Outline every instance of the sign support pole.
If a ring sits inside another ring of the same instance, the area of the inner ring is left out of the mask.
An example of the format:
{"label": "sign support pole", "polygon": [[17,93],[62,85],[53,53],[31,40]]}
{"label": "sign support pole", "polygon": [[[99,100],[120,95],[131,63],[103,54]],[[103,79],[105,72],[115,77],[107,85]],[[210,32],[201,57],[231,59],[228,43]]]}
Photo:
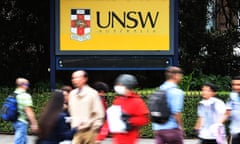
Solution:
{"label": "sign support pole", "polygon": [[55,80],[56,82],[55,77],[56,66],[55,57],[55,8],[54,10],[55,6],[54,0],[51,0],[50,3],[50,84],[51,92],[54,88],[55,90]]}
{"label": "sign support pole", "polygon": [[178,6],[178,1],[175,1],[174,6],[174,15],[173,13],[174,17],[173,15],[174,19],[173,21],[174,25],[174,42],[175,40],[174,45],[174,51],[173,64],[174,66],[178,66],[179,65],[178,61],[179,63],[178,58],[178,51],[179,43],[178,39],[179,41],[178,37],[179,39],[178,30],[178,9],[179,11]]}

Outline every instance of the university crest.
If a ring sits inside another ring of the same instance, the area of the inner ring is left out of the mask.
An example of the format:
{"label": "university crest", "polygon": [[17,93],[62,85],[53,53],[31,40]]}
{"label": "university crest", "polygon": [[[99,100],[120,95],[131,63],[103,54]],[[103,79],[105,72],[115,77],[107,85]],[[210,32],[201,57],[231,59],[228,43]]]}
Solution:
{"label": "university crest", "polygon": [[91,37],[90,33],[91,31],[90,22],[91,18],[90,13],[90,9],[71,9],[71,39],[78,40],[78,41],[82,41],[89,40]]}

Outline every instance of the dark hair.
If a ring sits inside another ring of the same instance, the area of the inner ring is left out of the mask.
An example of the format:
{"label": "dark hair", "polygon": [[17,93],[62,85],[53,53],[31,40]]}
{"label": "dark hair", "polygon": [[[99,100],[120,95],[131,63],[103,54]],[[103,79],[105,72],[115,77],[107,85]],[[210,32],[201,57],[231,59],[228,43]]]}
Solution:
{"label": "dark hair", "polygon": [[102,82],[95,82],[93,86],[93,88],[99,92],[102,91],[106,93],[109,92],[109,87],[106,83]]}
{"label": "dark hair", "polygon": [[72,89],[72,87],[68,85],[63,85],[61,88],[61,90],[65,91],[69,93]]}
{"label": "dark hair", "polygon": [[55,124],[60,112],[63,110],[64,98],[63,91],[61,90],[55,90],[52,94],[51,98],[50,99],[47,103],[42,112],[40,116],[39,123],[39,132],[38,134],[39,138],[46,138],[51,132],[54,127]]}
{"label": "dark hair", "polygon": [[217,91],[217,86],[211,83],[208,82],[202,85],[205,86],[210,87],[211,90],[215,92]]}
{"label": "dark hair", "polygon": [[240,76],[235,76],[231,79],[234,80],[240,80]]}

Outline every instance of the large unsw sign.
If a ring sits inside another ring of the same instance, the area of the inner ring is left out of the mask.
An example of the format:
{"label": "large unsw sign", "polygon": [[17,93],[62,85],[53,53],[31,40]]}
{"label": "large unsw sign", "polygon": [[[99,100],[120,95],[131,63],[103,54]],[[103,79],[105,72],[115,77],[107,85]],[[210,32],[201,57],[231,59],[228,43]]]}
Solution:
{"label": "large unsw sign", "polygon": [[170,0],[59,0],[59,50],[62,51],[168,51],[170,48]]}

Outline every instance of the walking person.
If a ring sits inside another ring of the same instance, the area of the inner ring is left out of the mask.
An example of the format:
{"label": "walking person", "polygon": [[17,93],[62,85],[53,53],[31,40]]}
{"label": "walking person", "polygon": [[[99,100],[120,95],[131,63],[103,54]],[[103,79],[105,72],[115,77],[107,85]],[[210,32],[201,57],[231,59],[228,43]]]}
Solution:
{"label": "walking person", "polygon": [[167,68],[165,72],[166,80],[160,87],[160,90],[165,90],[166,92],[167,102],[170,108],[172,114],[171,115],[167,122],[162,124],[156,123],[152,123],[152,128],[154,132],[156,144],[183,144],[183,125],[181,113],[183,109],[184,96],[184,92],[179,88],[178,87],[178,83],[181,81],[183,73],[181,69],[179,67],[171,66]]}
{"label": "walking person", "polygon": [[87,86],[88,76],[87,71],[79,70],[72,73],[72,83],[75,88],[70,92],[69,101],[69,112],[72,119],[71,120],[71,126],[72,128],[78,126],[79,130],[74,136],[72,143],[75,144],[94,144],[95,142],[96,136],[100,127],[102,126],[104,118],[104,109],[102,105],[101,101],[96,90],[95,90],[88,85]]}
{"label": "walking person", "polygon": [[65,93],[64,98],[64,110],[67,115],[70,116],[69,114],[68,107],[69,103],[68,105],[69,101],[69,97],[71,90],[72,92],[72,87],[69,85],[63,85],[61,88],[61,90]]}
{"label": "walking person", "polygon": [[230,123],[229,127],[231,136],[229,144],[240,144],[240,76],[234,76],[232,80],[232,92],[231,92],[228,100],[226,104],[227,108],[226,108],[227,110],[224,117],[222,122],[225,122],[229,117]]}
{"label": "walking person", "polygon": [[[108,123],[112,134],[113,138],[112,144],[136,144],[139,136],[139,129],[143,126],[149,123],[149,111],[145,103],[141,97],[133,90],[137,85],[138,84],[137,80],[134,75],[127,74],[123,74],[119,76],[118,76],[115,82],[114,89],[117,94],[117,95],[114,99],[112,105],[107,111],[107,117],[108,121],[113,121],[109,123]],[[111,130],[112,127],[118,127],[117,121],[111,119],[115,117],[116,116],[116,112],[115,111],[111,112],[114,108],[119,108],[118,114],[119,114],[121,120],[124,124],[123,129],[119,131],[115,131]]]}
{"label": "walking person", "polygon": [[58,144],[63,141],[66,140],[72,140],[74,134],[77,132],[78,128],[77,125],[75,128],[71,129],[69,125],[66,121],[66,118],[69,116],[65,113],[64,109],[64,105],[65,97],[68,94],[64,91],[60,90],[55,90],[52,94],[51,98],[48,102],[41,114],[40,117],[39,124],[39,128],[37,144]]}
{"label": "walking person", "polygon": [[105,140],[109,133],[108,124],[106,118],[106,111],[108,107],[108,105],[105,97],[106,97],[107,92],[109,92],[109,87],[106,83],[99,81],[100,82],[95,82],[93,86],[94,89],[97,90],[98,94],[100,98],[105,111],[105,115],[104,122],[100,129],[96,138],[96,144],[100,144],[101,142]]}
{"label": "walking person", "polygon": [[[65,122],[68,128],[71,129],[71,124],[70,126],[71,121],[71,117],[68,110],[69,97],[71,90],[72,92],[72,87],[69,85],[63,85],[61,88],[61,89],[64,93],[64,99],[63,114],[64,112],[66,116],[65,117]],[[72,143],[72,139],[66,139],[60,143],[58,144],[70,144]]]}
{"label": "walking person", "polygon": [[18,111],[19,115],[17,121],[13,123],[14,130],[15,130],[14,134],[15,136],[14,138],[15,144],[27,144],[28,142],[28,137],[27,139],[28,131],[28,126],[30,123],[30,127],[33,133],[36,133],[38,129],[38,125],[37,121],[35,117],[35,114],[32,108],[33,104],[31,95],[28,93],[27,92],[28,89],[30,84],[28,80],[24,78],[17,78],[16,81],[17,88],[15,89],[14,93],[18,94],[16,96],[18,108]]}
{"label": "walking person", "polygon": [[225,134],[225,130],[224,125],[221,124],[221,120],[224,115],[226,111],[226,107],[223,101],[215,97],[216,96],[217,88],[214,84],[210,83],[205,83],[202,87],[202,99],[199,103],[197,113],[198,111],[198,118],[194,128],[198,135],[201,144],[224,144],[226,143]]}

